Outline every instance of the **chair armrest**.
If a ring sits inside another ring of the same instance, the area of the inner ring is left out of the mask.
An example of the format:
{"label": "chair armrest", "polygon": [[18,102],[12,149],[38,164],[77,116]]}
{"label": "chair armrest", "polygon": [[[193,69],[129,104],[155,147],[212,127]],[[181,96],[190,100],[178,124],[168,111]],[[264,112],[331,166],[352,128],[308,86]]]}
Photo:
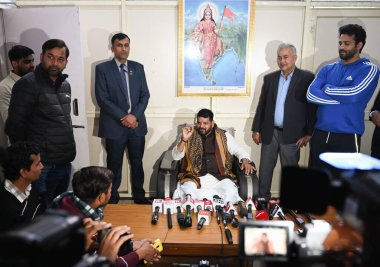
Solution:
{"label": "chair armrest", "polygon": [[166,151],[165,151],[163,156],[160,162],[159,169],[169,171],[175,171],[178,167],[178,161],[174,160],[173,161],[172,155],[170,150]]}

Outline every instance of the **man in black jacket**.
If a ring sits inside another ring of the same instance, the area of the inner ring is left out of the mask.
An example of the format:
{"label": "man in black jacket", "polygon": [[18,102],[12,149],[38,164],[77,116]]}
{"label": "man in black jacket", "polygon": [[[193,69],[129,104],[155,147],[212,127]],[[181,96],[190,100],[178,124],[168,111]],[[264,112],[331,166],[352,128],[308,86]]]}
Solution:
{"label": "man in black jacket", "polygon": [[40,160],[40,151],[38,145],[30,142],[17,142],[9,147],[1,159],[4,170],[5,181],[0,186],[0,208],[1,212],[0,227],[0,232],[6,231],[11,228],[21,223],[29,221],[42,212],[40,205],[40,200],[38,194],[34,188],[31,188],[31,183],[37,181],[44,166],[43,165]]}
{"label": "man in black jacket", "polygon": [[280,155],[281,166],[298,166],[298,162],[300,157],[300,148],[306,145],[310,140],[314,126],[315,120],[315,107],[307,103],[306,94],[308,87],[315,77],[312,73],[297,68],[295,65],[297,58],[296,49],[293,45],[283,43],[278,47],[277,56],[277,62],[280,70],[269,74],[264,77],[264,81],[258,105],[252,127],[252,139],[258,145],[262,143],[259,173],[259,196],[268,199],[272,196],[270,192],[274,168],[277,162],[278,154]]}
{"label": "man in black jacket", "polygon": [[13,88],[5,130],[12,144],[17,141],[31,141],[39,144],[41,151],[41,160],[45,167],[42,172],[39,180],[34,185],[43,196],[45,204],[49,206],[53,198],[61,193],[66,191],[69,184],[71,169],[71,161],[76,157],[76,150],[70,113],[71,109],[71,88],[69,84],[66,80],[68,76],[62,73],[66,66],[69,54],[69,50],[64,41],[57,39],[50,39],[43,44],[40,59],[41,63],[36,67],[35,71],[24,76],[20,80],[16,82]]}

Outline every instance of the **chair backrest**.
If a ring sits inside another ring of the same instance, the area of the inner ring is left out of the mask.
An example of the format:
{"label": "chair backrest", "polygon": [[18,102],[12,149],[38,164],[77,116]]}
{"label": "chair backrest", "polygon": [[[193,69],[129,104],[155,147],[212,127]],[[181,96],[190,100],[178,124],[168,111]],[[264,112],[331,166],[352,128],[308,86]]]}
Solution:
{"label": "chair backrest", "polygon": [[237,131],[233,128],[235,127],[219,127],[229,133],[234,137],[235,135],[235,131]]}

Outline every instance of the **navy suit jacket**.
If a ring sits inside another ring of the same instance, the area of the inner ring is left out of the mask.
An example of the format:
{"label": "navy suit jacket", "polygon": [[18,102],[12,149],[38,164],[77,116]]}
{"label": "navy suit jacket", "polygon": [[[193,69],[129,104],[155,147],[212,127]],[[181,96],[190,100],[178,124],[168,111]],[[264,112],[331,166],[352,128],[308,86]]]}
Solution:
{"label": "navy suit jacket", "polygon": [[139,136],[147,135],[147,125],[144,113],[148,103],[150,95],[147,84],[143,65],[134,61],[127,61],[129,82],[129,89],[132,109],[130,113],[136,116],[138,123],[138,128],[132,129],[123,126],[120,120],[123,117],[128,114],[126,93],[123,87],[119,69],[115,61],[115,59],[96,65],[95,88],[95,93],[98,105],[100,106],[99,131],[98,136],[109,139],[115,139],[121,137],[125,131],[134,131]]}
{"label": "navy suit jacket", "polygon": [[[307,102],[306,97],[307,90],[314,78],[314,74],[313,73],[295,68],[288,90],[285,102],[284,112],[283,135],[284,143],[289,144],[296,143],[299,138],[306,135],[312,135],[316,118],[316,106]],[[281,71],[276,71],[265,76],[260,98],[251,130],[257,132],[261,133],[262,142],[265,144],[269,144],[272,140],[274,129],[274,118],[278,87]]]}

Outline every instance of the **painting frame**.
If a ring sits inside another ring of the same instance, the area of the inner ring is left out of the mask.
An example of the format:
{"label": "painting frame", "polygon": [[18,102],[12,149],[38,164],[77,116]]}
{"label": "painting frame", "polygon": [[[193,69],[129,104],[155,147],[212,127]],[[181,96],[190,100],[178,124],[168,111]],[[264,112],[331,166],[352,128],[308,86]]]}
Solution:
{"label": "painting frame", "polygon": [[255,0],[247,0],[243,1],[237,0],[230,1],[222,0],[218,1],[190,0],[179,0],[178,5],[178,77],[177,96],[221,97],[226,96],[250,96],[251,88],[254,20],[255,10]]}

